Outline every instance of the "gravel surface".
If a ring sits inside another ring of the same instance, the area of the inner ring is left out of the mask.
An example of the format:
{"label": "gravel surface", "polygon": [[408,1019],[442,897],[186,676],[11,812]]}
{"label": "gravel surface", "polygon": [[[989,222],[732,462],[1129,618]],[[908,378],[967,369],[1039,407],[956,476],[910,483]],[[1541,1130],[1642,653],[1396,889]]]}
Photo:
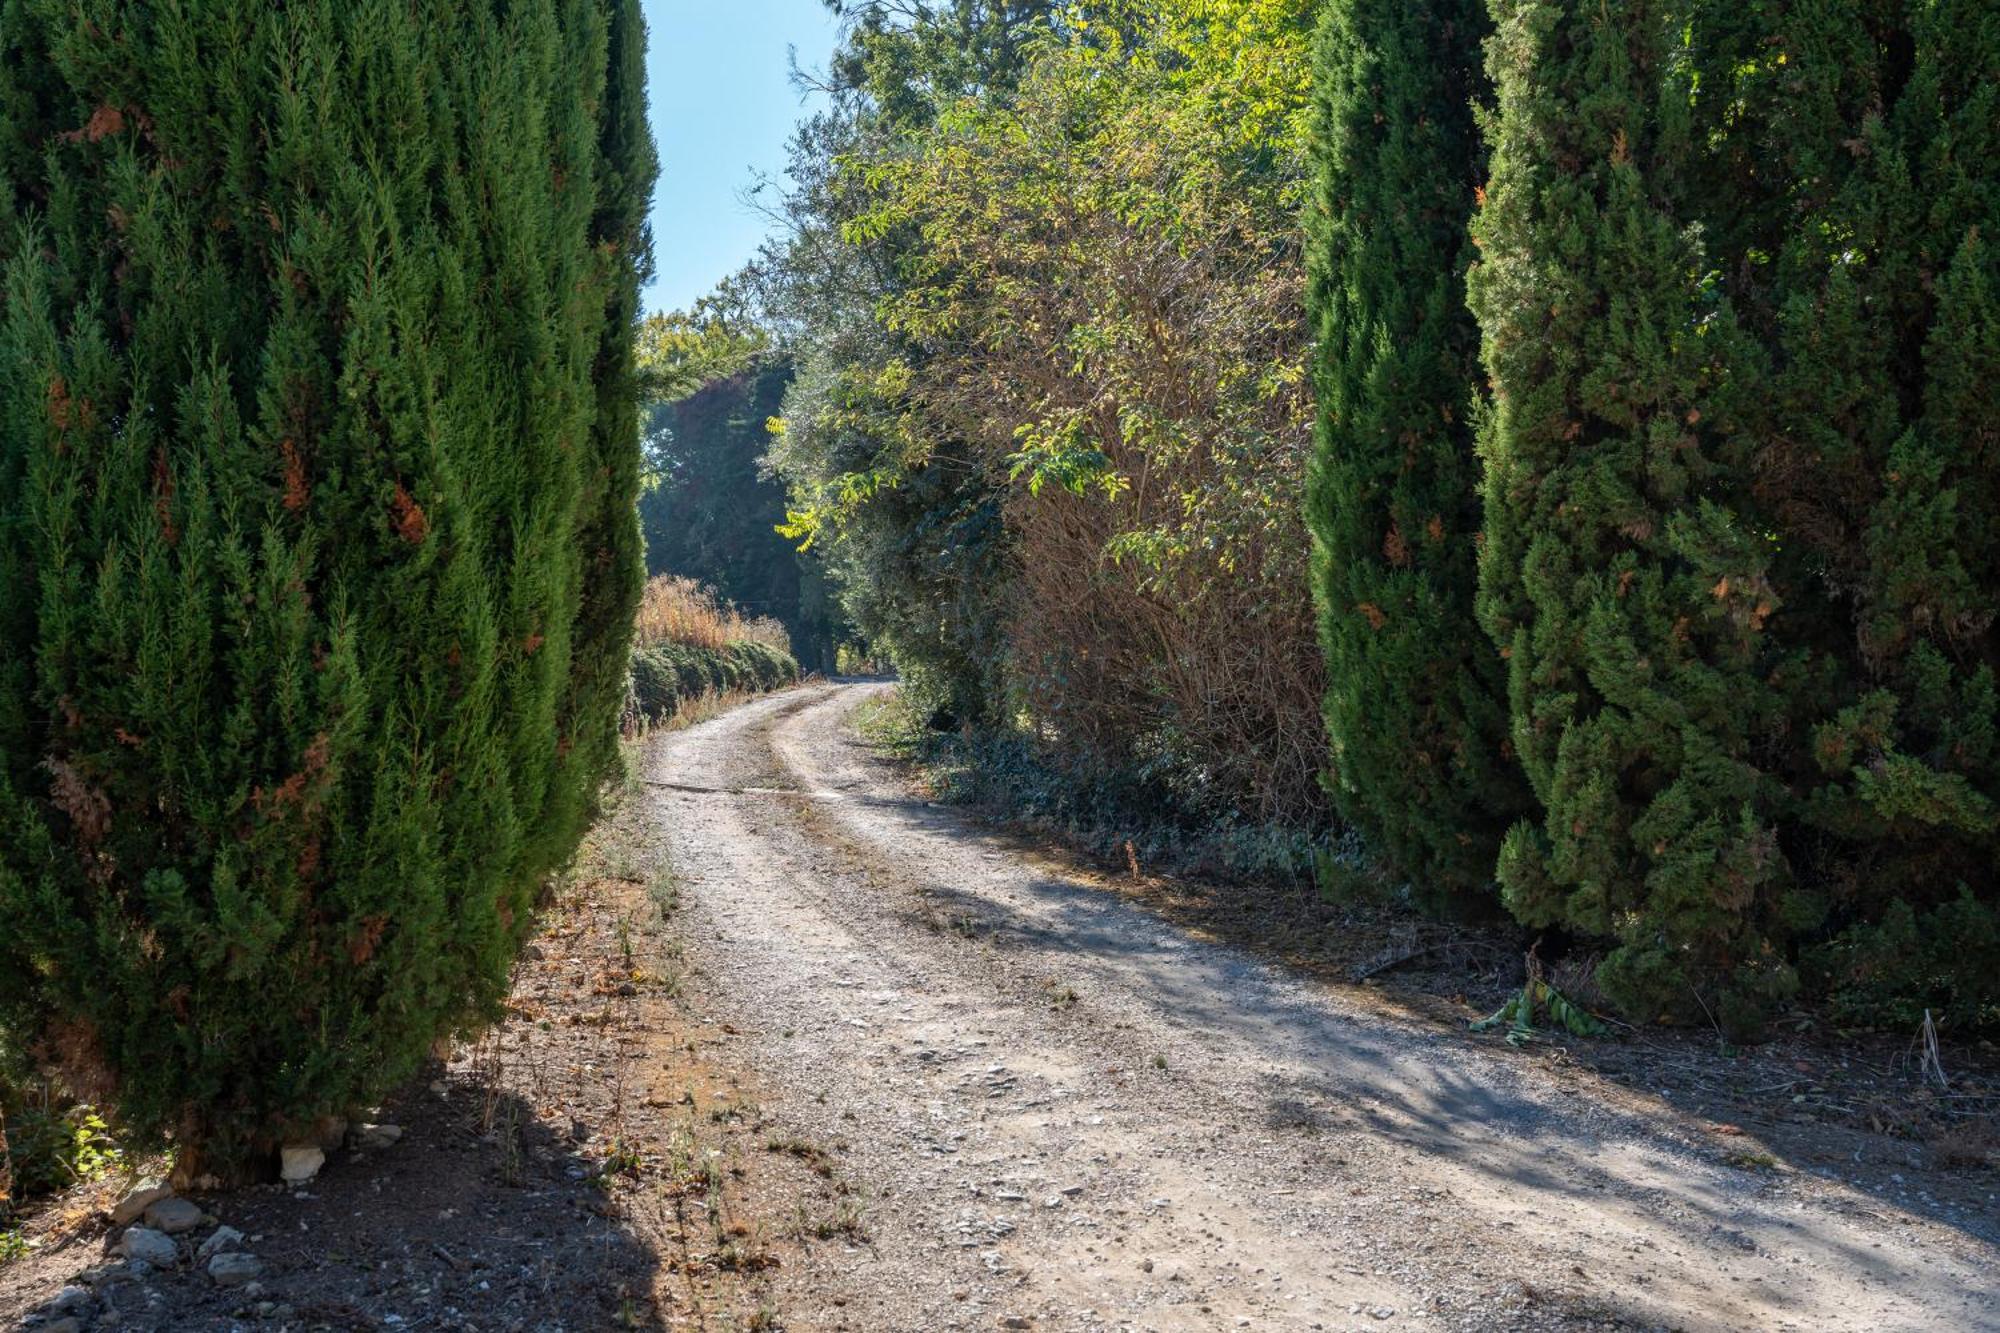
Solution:
{"label": "gravel surface", "polygon": [[648,754],[649,808],[678,883],[695,1000],[732,1028],[768,1093],[764,1111],[808,1152],[832,1153],[866,1204],[841,1254],[778,1275],[785,1328],[919,1329],[1452,1329],[1633,1328],[1802,1330],[2000,1329],[2000,1212],[1938,1207],[1799,1170],[1729,1165],[1672,1106],[1564,1084],[1503,1048],[1396,1019],[1360,991],[1306,980],[1178,929],[1116,894],[1017,856],[1003,840],[921,800],[851,732],[853,710],[886,686],[842,683],[789,692],[656,742]]}

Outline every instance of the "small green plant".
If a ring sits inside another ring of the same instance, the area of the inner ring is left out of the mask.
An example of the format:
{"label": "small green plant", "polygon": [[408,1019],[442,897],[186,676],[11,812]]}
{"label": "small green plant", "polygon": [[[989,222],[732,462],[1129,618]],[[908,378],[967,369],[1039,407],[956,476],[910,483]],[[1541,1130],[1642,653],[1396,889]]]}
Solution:
{"label": "small green plant", "polygon": [[767,1142],[767,1151],[794,1157],[808,1164],[816,1173],[824,1178],[831,1178],[834,1172],[833,1164],[828,1154],[817,1146],[804,1140],[794,1139],[773,1139]]}
{"label": "small green plant", "polygon": [[31,1252],[33,1245],[19,1230],[0,1230],[0,1264],[6,1264],[25,1257]]}
{"label": "small green plant", "polygon": [[94,1106],[65,1104],[44,1084],[7,1120],[7,1152],[15,1198],[25,1198],[54,1193],[98,1178],[118,1168],[125,1158],[106,1121]]}
{"label": "small green plant", "polygon": [[1505,1028],[1508,1044],[1519,1046],[1533,1040],[1538,1034],[1535,1020],[1538,1013],[1545,1013],[1551,1024],[1573,1035],[1591,1037],[1604,1035],[1608,1029],[1602,1021],[1566,998],[1536,973],[1495,1013],[1472,1023],[1471,1030],[1482,1032]]}
{"label": "small green plant", "polygon": [[1735,1151],[1725,1155],[1724,1162],[1728,1165],[1744,1170],[1776,1171],[1779,1165],[1778,1159],[1770,1153],[1761,1151]]}
{"label": "small green plant", "polygon": [[671,916],[679,910],[681,903],[678,881],[671,866],[665,866],[657,872],[651,885],[650,896],[663,919]]}
{"label": "small green plant", "polygon": [[637,1145],[621,1140],[612,1142],[609,1153],[601,1165],[596,1177],[600,1184],[612,1176],[621,1175],[636,1178],[645,1173],[646,1159]]}

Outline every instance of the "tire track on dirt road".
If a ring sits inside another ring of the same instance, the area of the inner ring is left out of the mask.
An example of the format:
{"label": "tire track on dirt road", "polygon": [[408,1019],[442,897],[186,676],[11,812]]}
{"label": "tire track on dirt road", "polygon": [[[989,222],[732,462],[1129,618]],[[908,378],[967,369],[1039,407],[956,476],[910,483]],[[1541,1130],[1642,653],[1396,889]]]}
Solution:
{"label": "tire track on dirt road", "polygon": [[785,1327],[897,1331],[1026,1327],[1055,1330],[1676,1328],[1801,1330],[2000,1329],[1996,1219],[1950,1218],[1799,1171],[1749,1172],[1721,1163],[1671,1107],[1566,1094],[1532,1064],[1386,1015],[1357,997],[1187,934],[1117,896],[1019,858],[1004,841],[906,793],[896,772],[850,734],[853,710],[886,686],[810,686],[658,740],[648,754],[649,809],[676,872],[701,1001],[742,1031],[764,1082],[783,1095],[764,1112],[788,1134],[826,1148],[865,1203],[866,1243],[832,1237],[810,1269],[782,1276]]}

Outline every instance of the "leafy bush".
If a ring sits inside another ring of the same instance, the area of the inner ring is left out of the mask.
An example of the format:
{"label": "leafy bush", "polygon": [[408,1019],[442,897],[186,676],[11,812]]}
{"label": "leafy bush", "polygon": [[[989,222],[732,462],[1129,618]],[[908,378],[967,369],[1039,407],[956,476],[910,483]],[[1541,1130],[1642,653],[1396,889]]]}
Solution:
{"label": "leafy bush", "polygon": [[1858,1025],[1911,1031],[1929,1010],[1935,1019],[1956,1031],[2000,1028],[2000,932],[2000,913],[1961,886],[1959,896],[1921,914],[1904,899],[1891,902],[1878,923],[1852,925],[1831,941],[1807,951],[1807,972],[1817,989],[1830,996],[1837,1018]]}
{"label": "leafy bush", "polygon": [[764,693],[798,683],[800,667],[789,655],[766,644],[747,642],[727,645],[718,649],[671,643],[636,648],[632,657],[631,696],[627,712],[628,724],[657,724],[672,718],[689,705],[713,696],[731,693]]}
{"label": "leafy bush", "polygon": [[638,445],[631,345],[653,160],[644,121],[643,34],[636,0],[174,5],[122,15],[31,0],[0,13],[0,274],[0,1020],[61,1061],[68,1084],[107,1089],[123,1130],[180,1148],[182,1170],[244,1171],[320,1116],[372,1101],[414,1071],[439,1033],[494,1012],[542,882],[570,856],[618,755],[616,725],[639,586]]}
{"label": "leafy bush", "polygon": [[1297,210],[1306,164],[1308,0],[1236,0],[1200,7],[1146,0],[1086,26],[1058,6],[915,4],[897,18],[864,6],[847,30],[852,99],[799,142],[794,242],[764,265],[779,319],[800,332],[799,371],[771,457],[794,492],[797,533],[825,546],[857,629],[892,656],[910,691],[943,722],[1031,738],[1040,763],[1085,788],[1113,772],[1152,773],[1230,819],[1310,830],[1325,824],[1319,710],[1325,675],[1314,644],[1301,504],[1311,431]]}
{"label": "leafy bush", "polygon": [[[100,1110],[68,1099],[0,1030],[0,1227],[4,1227],[23,1203],[95,1178],[119,1167],[124,1154]],[[0,1260],[8,1257],[0,1245]]]}

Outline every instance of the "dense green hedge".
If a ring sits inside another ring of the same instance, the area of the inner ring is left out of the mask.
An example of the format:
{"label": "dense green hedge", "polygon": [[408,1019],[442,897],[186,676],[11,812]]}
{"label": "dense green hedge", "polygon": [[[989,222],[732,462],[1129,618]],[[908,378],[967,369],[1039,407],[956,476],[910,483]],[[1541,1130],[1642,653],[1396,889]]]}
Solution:
{"label": "dense green hedge", "polygon": [[0,12],[0,1020],[141,1138],[174,1143],[186,1169],[247,1170],[317,1118],[370,1103],[415,1071],[439,1034],[493,1014],[547,878],[571,855],[619,758],[617,725],[643,568],[636,513],[639,449],[632,342],[654,163],[645,120],[644,35],[637,0],[409,0],[402,4],[245,0],[154,6],[20,0]]}
{"label": "dense green hedge", "polygon": [[684,706],[708,696],[734,692],[763,693],[797,683],[802,673],[795,659],[778,649],[758,642],[738,642],[715,650],[670,642],[637,648],[632,657],[628,716],[652,725],[670,719]]}

